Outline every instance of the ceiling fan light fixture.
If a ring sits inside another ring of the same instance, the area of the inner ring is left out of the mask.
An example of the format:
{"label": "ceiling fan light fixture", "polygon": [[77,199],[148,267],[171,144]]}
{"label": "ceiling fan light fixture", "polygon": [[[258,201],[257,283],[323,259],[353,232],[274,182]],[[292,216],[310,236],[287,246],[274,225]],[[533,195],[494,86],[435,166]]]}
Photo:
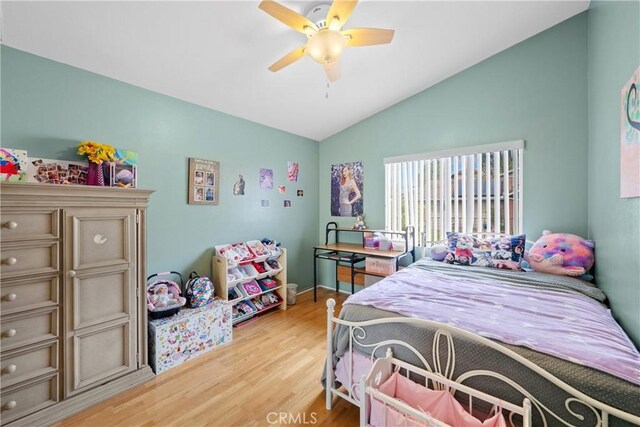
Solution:
{"label": "ceiling fan light fixture", "polygon": [[344,50],[346,43],[345,37],[339,32],[324,28],[310,37],[306,44],[305,50],[308,55],[317,62],[323,64],[331,63],[337,60],[341,55]]}
{"label": "ceiling fan light fixture", "polygon": [[338,16],[334,16],[333,18],[327,20],[329,30],[339,31],[341,29],[342,25],[340,20]]}

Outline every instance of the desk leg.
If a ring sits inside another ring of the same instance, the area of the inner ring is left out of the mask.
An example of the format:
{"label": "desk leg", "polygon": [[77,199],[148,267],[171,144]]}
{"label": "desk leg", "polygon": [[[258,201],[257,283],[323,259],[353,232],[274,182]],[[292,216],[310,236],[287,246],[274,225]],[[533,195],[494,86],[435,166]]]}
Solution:
{"label": "desk leg", "polygon": [[317,256],[317,250],[314,249],[313,266],[313,274],[314,298],[314,302],[318,301],[317,300],[317,269],[316,262],[317,264],[317,259],[316,254]]}
{"label": "desk leg", "polygon": [[351,260],[351,294],[353,295],[355,292],[354,284],[355,276],[355,264],[353,260]]}
{"label": "desk leg", "polygon": [[339,292],[339,284],[338,271],[339,263],[337,260],[335,263],[335,282],[336,292]]}

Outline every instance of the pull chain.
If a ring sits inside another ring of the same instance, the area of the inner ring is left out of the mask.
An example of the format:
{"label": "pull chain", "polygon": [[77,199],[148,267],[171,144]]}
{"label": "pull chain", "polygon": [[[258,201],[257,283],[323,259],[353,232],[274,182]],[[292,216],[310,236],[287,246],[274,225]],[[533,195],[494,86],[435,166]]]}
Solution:
{"label": "pull chain", "polygon": [[330,83],[331,82],[327,81],[327,85],[325,98],[328,99],[329,97],[329,93]]}

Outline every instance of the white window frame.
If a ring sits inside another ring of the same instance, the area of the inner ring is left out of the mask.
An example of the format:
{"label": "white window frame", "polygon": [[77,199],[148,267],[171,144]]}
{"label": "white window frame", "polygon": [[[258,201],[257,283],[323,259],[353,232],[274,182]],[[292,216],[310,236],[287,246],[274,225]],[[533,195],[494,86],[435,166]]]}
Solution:
{"label": "white window frame", "polygon": [[[519,234],[523,229],[523,154],[525,147],[524,140],[506,142],[384,158],[385,170],[385,227],[391,230],[400,230],[409,225],[414,225],[419,245],[427,245],[442,241],[446,238],[446,231],[455,231],[482,235]],[[490,166],[483,174],[482,180],[475,180],[475,174],[469,174],[469,165],[475,170],[472,165],[483,163]],[[452,187],[452,179],[445,179],[457,174],[461,183]],[[513,180],[501,178],[512,174]]]}

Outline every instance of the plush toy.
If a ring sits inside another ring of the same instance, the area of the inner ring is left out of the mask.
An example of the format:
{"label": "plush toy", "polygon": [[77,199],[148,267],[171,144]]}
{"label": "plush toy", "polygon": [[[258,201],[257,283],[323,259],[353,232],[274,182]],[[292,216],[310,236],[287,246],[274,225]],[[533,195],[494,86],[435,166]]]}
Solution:
{"label": "plush toy", "polygon": [[448,251],[447,247],[444,245],[435,245],[430,248],[430,256],[433,260],[438,261],[443,261]]}
{"label": "plush toy", "polygon": [[[576,277],[586,275],[594,263],[594,242],[591,240],[586,240],[576,235],[565,233],[553,233],[549,230],[545,230],[542,236],[535,243],[529,251],[525,253],[525,259],[535,271],[559,275],[563,275]],[[586,276],[582,278],[589,280],[591,276]]]}
{"label": "plush toy", "polygon": [[364,222],[364,214],[361,214],[356,217],[355,223],[353,227],[354,230],[362,230],[366,229],[366,226]]}

